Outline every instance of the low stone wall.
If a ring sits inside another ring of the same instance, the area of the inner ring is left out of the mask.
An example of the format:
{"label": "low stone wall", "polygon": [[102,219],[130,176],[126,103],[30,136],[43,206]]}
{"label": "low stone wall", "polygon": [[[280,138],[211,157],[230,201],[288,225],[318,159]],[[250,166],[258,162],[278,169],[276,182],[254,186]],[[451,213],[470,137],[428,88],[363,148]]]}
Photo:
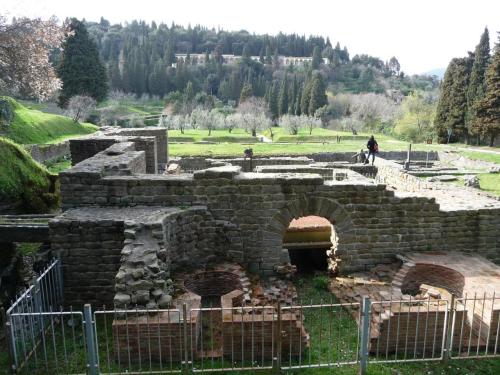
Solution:
{"label": "low stone wall", "polygon": [[33,159],[41,163],[45,162],[50,161],[64,157],[68,157],[71,155],[70,148],[70,144],[68,140],[63,142],[54,144],[36,145],[38,144],[26,145],[24,146],[31,155]]}
{"label": "low stone wall", "polygon": [[402,191],[415,192],[425,189],[432,189],[433,184],[410,174],[402,168],[403,166],[395,162],[379,158],[376,162],[377,171],[376,180],[378,183],[382,183]]}
{"label": "low stone wall", "polygon": [[[305,155],[312,159],[316,162],[331,162],[342,161],[353,162],[354,156],[357,152],[337,152],[333,153],[327,152],[329,153],[317,153]],[[391,160],[402,161],[407,159],[407,151],[380,151],[376,156],[384,159]],[[439,160],[439,156],[437,152],[415,151],[411,151],[411,159],[417,161],[426,161],[424,160],[434,161]],[[366,146],[365,148],[364,148],[366,153]]]}

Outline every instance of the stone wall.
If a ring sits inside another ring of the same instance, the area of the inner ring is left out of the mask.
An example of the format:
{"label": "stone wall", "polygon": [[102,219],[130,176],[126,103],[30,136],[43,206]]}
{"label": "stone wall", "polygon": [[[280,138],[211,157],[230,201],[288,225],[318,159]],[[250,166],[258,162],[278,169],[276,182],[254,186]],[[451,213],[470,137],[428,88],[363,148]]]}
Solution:
{"label": "stone wall", "polygon": [[33,159],[41,163],[54,160],[59,158],[66,157],[70,156],[70,144],[68,140],[63,142],[54,144],[36,145],[38,144],[28,145],[24,146],[31,155]]}
{"label": "stone wall", "polygon": [[[306,155],[308,157],[312,159],[316,162],[331,162],[342,161],[353,162],[354,156],[357,152],[337,152],[333,153],[327,152],[329,153],[317,153]],[[389,160],[393,160],[402,161],[407,159],[407,151],[380,151],[377,155],[377,157]],[[428,160],[433,161],[439,160],[439,156],[437,152],[415,151],[411,151],[411,159],[417,161],[421,160],[422,161]],[[366,147],[364,147],[365,151],[366,153]]]}
{"label": "stone wall", "polygon": [[51,220],[49,224],[52,250],[55,257],[62,258],[65,294],[65,303],[76,307],[88,303],[100,306],[111,303],[115,294],[114,285],[115,276],[120,266],[120,260],[124,239],[124,231],[123,221],[86,215],[82,212],[68,212]]}
{"label": "stone wall", "polygon": [[73,166],[105,150],[113,144],[123,142],[134,142],[136,151],[144,151],[146,156],[146,169],[147,173],[154,174],[158,172],[158,167],[163,170],[168,162],[168,155],[167,136],[166,129],[160,128],[135,128],[131,129],[113,128],[105,128],[100,132],[84,137],[70,140],[70,147],[72,162]]}

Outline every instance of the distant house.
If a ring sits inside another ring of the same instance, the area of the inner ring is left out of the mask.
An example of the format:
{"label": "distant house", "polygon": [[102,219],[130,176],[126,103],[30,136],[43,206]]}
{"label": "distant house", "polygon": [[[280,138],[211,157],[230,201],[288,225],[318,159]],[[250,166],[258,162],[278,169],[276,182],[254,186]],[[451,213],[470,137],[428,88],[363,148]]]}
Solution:
{"label": "distant house", "polygon": [[[297,65],[299,66],[312,63],[312,57],[300,57],[286,56],[280,55],[279,58],[280,64],[287,66],[290,65]],[[205,63],[205,54],[190,54],[190,58],[191,64],[196,65]],[[231,64],[236,62],[243,57],[239,55],[222,54],[224,64]],[[188,55],[184,53],[178,53],[180,54],[175,54],[177,61],[186,61]],[[250,59],[254,61],[259,61],[260,57],[258,56],[251,56]],[[325,64],[328,62],[328,59],[322,58]],[[211,60],[215,55],[209,54]],[[177,63],[173,63],[172,66],[176,68]]]}

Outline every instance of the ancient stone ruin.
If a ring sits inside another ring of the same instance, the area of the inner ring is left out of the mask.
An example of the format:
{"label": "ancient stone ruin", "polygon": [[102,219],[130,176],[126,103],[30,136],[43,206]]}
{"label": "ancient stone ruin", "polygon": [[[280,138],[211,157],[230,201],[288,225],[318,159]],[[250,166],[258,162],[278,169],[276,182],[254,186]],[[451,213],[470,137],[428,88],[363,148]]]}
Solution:
{"label": "ancient stone ruin", "polygon": [[[401,162],[407,155],[400,153],[381,154],[374,166],[355,163],[354,153],[316,154],[301,157],[259,158],[211,159],[189,158],[168,161],[167,135],[164,128],[118,129],[111,128],[94,135],[70,141],[73,168],[60,173],[63,213],[49,222],[52,250],[63,261],[66,304],[76,306],[89,303],[127,309],[164,309],[177,307],[181,313],[163,312],[157,317],[165,335],[175,342],[181,321],[187,320],[195,341],[204,339],[197,333],[208,305],[242,309],[239,314],[221,312],[217,317],[221,337],[230,330],[245,338],[245,324],[259,324],[263,353],[267,352],[277,311],[266,311],[263,306],[294,305],[296,293],[287,278],[294,270],[287,247],[284,238],[292,220],[312,215],[327,219],[331,226],[326,262],[330,272],[339,276],[330,288],[343,302],[359,301],[365,288],[376,300],[406,298],[411,294],[433,295],[432,287],[442,288],[441,298],[455,293],[458,297],[478,286],[464,265],[473,260],[492,273],[500,275],[494,263],[500,263],[500,202],[482,194],[471,196],[469,190],[442,186],[403,169]],[[290,308],[283,317],[292,345],[286,349],[296,354],[309,343],[300,317]],[[408,310],[379,305],[380,312],[372,326],[372,341],[391,333],[389,323]],[[119,339],[133,324],[147,331],[146,315],[138,315],[131,322],[118,315],[113,324],[114,333]],[[377,286],[346,275],[370,272],[380,266],[388,268]],[[439,158],[436,153],[414,152],[411,159],[416,163],[434,163]],[[442,305],[436,304],[431,308],[437,313],[431,325],[443,324]],[[228,350],[223,339],[218,348],[220,356]],[[181,306],[188,304],[190,317],[184,317]],[[498,290],[495,283],[484,291]],[[422,275],[442,275],[437,280]],[[165,344],[162,350],[178,350]],[[428,283],[427,293],[418,289]]]}

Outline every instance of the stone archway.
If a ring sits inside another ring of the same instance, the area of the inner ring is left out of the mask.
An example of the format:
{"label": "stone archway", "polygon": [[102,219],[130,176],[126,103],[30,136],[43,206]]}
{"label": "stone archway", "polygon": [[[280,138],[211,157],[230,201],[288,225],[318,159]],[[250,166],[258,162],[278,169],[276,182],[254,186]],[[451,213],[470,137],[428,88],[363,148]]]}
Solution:
{"label": "stone archway", "polygon": [[349,213],[336,201],[332,199],[321,197],[309,197],[303,196],[298,199],[289,202],[272,217],[264,232],[265,247],[263,254],[265,254],[264,261],[267,257],[271,262],[277,259],[280,264],[286,263],[290,262],[288,251],[283,249],[283,237],[292,220],[307,216],[319,216],[325,218],[333,225],[335,229],[332,233],[332,247],[328,252],[328,271],[336,273],[343,269],[341,262],[349,262],[347,251],[355,236],[354,227]]}

